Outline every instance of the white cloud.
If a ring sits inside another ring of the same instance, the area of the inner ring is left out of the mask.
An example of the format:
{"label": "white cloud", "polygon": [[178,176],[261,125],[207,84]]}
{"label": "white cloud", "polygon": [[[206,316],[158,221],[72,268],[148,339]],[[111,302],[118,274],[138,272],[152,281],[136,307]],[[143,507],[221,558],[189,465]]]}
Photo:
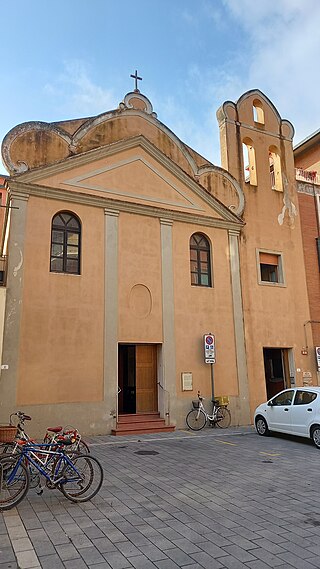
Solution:
{"label": "white cloud", "polygon": [[118,106],[118,101],[112,89],[105,89],[93,82],[89,75],[89,71],[84,63],[78,60],[74,60],[65,62],[63,72],[44,86],[44,91],[47,96],[52,98],[54,105],[59,106],[60,112],[66,113],[69,117],[94,115],[105,112]]}
{"label": "white cloud", "polygon": [[246,42],[250,49],[248,55],[246,84],[248,88],[258,88],[265,92],[275,104],[283,118],[288,118],[294,125],[296,132],[295,138],[297,142],[320,127],[319,98],[318,94],[320,87],[319,62],[320,42],[319,26],[320,16],[320,3],[316,0],[280,0],[276,2],[249,0],[224,0],[225,7],[246,33]]}

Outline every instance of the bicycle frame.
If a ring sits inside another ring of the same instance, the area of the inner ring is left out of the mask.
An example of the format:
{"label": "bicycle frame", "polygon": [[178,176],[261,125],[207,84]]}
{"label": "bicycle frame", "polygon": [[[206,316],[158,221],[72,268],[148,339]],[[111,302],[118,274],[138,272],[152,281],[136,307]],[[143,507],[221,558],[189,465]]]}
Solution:
{"label": "bicycle frame", "polygon": [[220,407],[216,405],[214,401],[213,404],[213,406],[212,415],[208,414],[203,404],[203,403],[202,399],[199,399],[199,403],[197,417],[199,417],[201,411],[202,412],[205,414],[206,420],[207,421],[213,422],[216,420],[217,416],[217,412],[219,408]]}
{"label": "bicycle frame", "polygon": [[[30,445],[22,447],[17,462],[8,479],[9,483],[10,483],[14,480],[18,467],[24,459],[27,463],[31,463],[39,472],[42,475],[53,485],[61,484],[68,481],[77,481],[81,475],[68,456],[62,451],[54,451],[42,448],[46,446],[50,447],[51,445],[36,444],[31,446]],[[70,478],[66,479],[62,476],[58,477],[62,465],[71,467],[75,474],[75,478]],[[48,466],[51,461],[49,457],[57,459],[53,472],[49,473]],[[46,459],[42,461],[38,454],[46,454]]]}

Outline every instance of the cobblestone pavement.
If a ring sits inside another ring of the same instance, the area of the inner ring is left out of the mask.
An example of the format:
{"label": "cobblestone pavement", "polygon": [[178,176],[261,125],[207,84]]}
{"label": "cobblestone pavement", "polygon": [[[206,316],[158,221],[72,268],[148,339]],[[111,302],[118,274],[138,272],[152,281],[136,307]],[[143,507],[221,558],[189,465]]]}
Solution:
{"label": "cobblestone pavement", "polygon": [[261,438],[249,427],[221,431],[209,428],[199,433],[183,431],[167,434],[120,437],[103,436],[92,438],[91,452],[103,463],[105,478],[101,491],[92,501],[80,505],[69,502],[57,491],[45,490],[41,497],[31,489],[27,498],[16,508],[0,515],[0,569],[42,567],[46,569],[80,569],[88,567],[96,569],[175,569],[183,567],[190,569],[256,569],[285,568],[308,569],[320,568],[320,517],[319,470],[320,452],[307,440],[281,436]]}

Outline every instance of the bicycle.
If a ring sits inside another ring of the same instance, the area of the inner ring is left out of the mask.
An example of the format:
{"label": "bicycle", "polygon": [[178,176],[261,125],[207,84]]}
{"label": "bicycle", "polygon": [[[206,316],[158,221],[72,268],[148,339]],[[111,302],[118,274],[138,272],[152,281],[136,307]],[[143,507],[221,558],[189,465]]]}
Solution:
{"label": "bicycle", "polygon": [[[70,456],[63,448],[52,450],[53,445],[57,446],[57,442],[48,444],[36,444],[24,441],[19,441],[20,449],[17,454],[1,454],[0,459],[0,511],[8,510],[16,506],[26,495],[30,487],[30,477],[29,464],[45,478],[47,488],[60,490],[66,498],[74,502],[85,502],[94,497],[100,489],[103,481],[103,468],[97,459],[87,454],[75,454],[74,450]],[[59,445],[72,446],[72,439],[61,439]],[[43,488],[39,482],[39,494],[43,493]]]}
{"label": "bicycle", "polygon": [[200,392],[198,390],[198,401],[192,401],[193,409],[187,413],[186,420],[187,425],[191,430],[198,431],[205,427],[208,420],[211,426],[217,425],[220,428],[224,429],[230,426],[231,420],[231,413],[225,406],[219,405],[219,400],[212,400],[212,415],[208,414],[203,404],[204,397],[200,396]]}
{"label": "bicycle", "polygon": [[[71,450],[85,454],[89,454],[90,450],[86,442],[82,439],[81,435],[77,429],[71,426],[62,427],[61,425],[56,427],[48,427],[45,434],[43,441],[46,444],[53,443],[60,440],[58,439],[67,435],[74,440]],[[29,421],[33,418],[20,411],[10,414],[10,425],[13,425],[13,417],[18,417],[17,432],[14,441],[0,444],[0,453],[16,452],[20,446],[15,442],[18,440],[35,443],[35,440],[30,438],[30,436],[26,433],[24,425],[25,421]]]}

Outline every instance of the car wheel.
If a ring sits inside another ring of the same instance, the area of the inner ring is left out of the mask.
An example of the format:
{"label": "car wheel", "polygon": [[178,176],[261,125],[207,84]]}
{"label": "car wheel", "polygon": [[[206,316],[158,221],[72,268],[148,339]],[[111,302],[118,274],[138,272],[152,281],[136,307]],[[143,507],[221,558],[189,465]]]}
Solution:
{"label": "car wheel", "polygon": [[311,438],[315,446],[319,449],[320,449],[320,425],[316,425],[312,427],[311,432]]}
{"label": "car wheel", "polygon": [[255,421],[255,425],[257,433],[261,436],[268,436],[269,434],[269,429],[266,421],[262,416],[258,416]]}

